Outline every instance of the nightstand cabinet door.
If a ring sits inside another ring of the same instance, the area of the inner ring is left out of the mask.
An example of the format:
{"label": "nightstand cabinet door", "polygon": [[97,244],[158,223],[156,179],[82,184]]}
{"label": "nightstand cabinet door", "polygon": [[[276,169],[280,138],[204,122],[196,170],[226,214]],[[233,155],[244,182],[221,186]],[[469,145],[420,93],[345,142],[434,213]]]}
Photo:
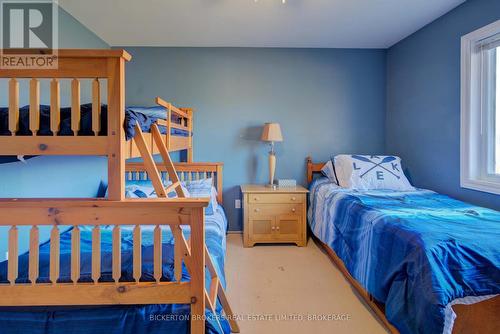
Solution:
{"label": "nightstand cabinet door", "polygon": [[274,236],[276,220],[273,216],[254,216],[250,218],[249,230],[252,236],[252,240],[258,242],[268,242],[273,240]]}
{"label": "nightstand cabinet door", "polygon": [[301,215],[278,215],[276,218],[276,229],[277,239],[287,241],[285,240],[293,241],[297,241],[301,240],[302,234],[302,219]]}

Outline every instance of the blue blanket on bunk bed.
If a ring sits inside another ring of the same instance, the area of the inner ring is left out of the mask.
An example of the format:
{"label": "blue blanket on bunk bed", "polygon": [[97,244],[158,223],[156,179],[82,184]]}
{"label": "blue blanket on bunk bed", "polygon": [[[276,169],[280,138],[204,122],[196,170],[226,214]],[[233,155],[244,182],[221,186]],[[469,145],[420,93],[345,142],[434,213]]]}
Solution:
{"label": "blue blanket on bunk bed", "polygon": [[[190,305],[123,305],[117,306],[62,307],[0,307],[0,333],[61,334],[71,333],[92,334],[98,333],[163,334],[170,333],[174,334],[189,333],[190,324],[189,319]],[[206,225],[206,243],[223,286],[225,286],[224,264],[225,260],[227,219],[220,205],[215,214],[205,217]],[[142,281],[153,281],[153,228],[144,226],[142,230],[142,248],[143,274]],[[122,280],[133,281],[133,244],[132,227],[122,229]],[[92,245],[91,228],[81,226],[81,281],[91,281],[91,249]],[[102,274],[101,281],[112,281],[111,273],[112,235],[111,228],[102,228],[101,239],[101,266]],[[163,230],[163,280],[173,281],[173,237],[168,227]],[[61,262],[60,282],[70,282],[71,229],[61,233],[60,243],[61,247]],[[49,274],[49,258],[50,242],[48,241],[40,245],[40,282],[47,282]],[[25,253],[19,256],[19,282],[27,282],[29,253]],[[207,310],[206,333],[221,333],[212,313]],[[7,261],[0,263],[0,282],[6,283]],[[224,334],[231,332],[226,319],[222,318],[221,323]],[[182,280],[189,280],[189,274],[184,267]],[[217,308],[217,316],[222,315],[220,303]],[[189,228],[185,233],[186,239],[189,234]]]}
{"label": "blue blanket on bunk bed", "polygon": [[[125,111],[125,119],[124,128],[127,141],[134,137],[135,133],[135,125],[139,124],[144,132],[149,132],[152,125],[159,118],[166,119],[166,109],[162,107],[127,107]],[[81,118],[79,135],[84,136],[89,136],[94,135],[92,129],[92,104],[83,104],[81,107]],[[58,135],[63,136],[72,136],[71,123],[71,107],[60,108],[60,130]],[[40,128],[37,135],[43,136],[52,135],[50,128],[50,106],[46,105],[40,105]],[[19,109],[19,130],[16,135],[31,135],[29,128],[29,106],[25,106]],[[4,107],[0,107],[0,135],[10,135],[8,123],[8,108]],[[99,135],[107,135],[107,105],[101,105],[101,130]],[[171,134],[177,136],[182,136],[187,137],[189,132],[181,129],[171,128]],[[6,163],[18,161],[17,157],[13,156],[0,156],[0,163]],[[160,132],[165,134],[167,130],[165,126],[159,126]],[[179,119],[176,114],[172,114],[172,121],[176,123]]]}
{"label": "blue blanket on bunk bed", "polygon": [[500,294],[500,212],[468,204],[428,190],[409,192],[379,191],[357,192],[340,188],[322,177],[312,183],[311,188],[309,223],[312,231],[320,240],[332,248],[345,264],[351,275],[370,293],[379,301],[385,303],[387,319],[403,333],[435,333],[450,332],[454,320],[450,302],[456,299],[465,297],[476,302],[482,298],[466,296],[486,296]]}
{"label": "blue blanket on bunk bed", "polygon": [[[140,107],[127,107],[125,111],[125,122],[124,126],[127,141],[134,137],[135,133],[134,126],[138,123],[143,131],[149,132],[151,125],[159,118],[166,118],[166,110],[161,107],[154,107],[150,108]],[[79,135],[94,135],[92,131],[92,104],[83,104],[81,107],[81,119]],[[66,107],[60,109],[60,130],[58,135],[65,136],[72,136],[71,123],[71,107]],[[50,128],[50,106],[46,105],[40,105],[40,129],[37,135],[52,135]],[[19,128],[18,135],[30,135],[29,124],[29,106],[25,106],[19,109]],[[2,107],[0,110],[0,135],[10,135],[8,128],[8,108]],[[107,105],[101,105],[101,130],[100,135],[106,135],[107,131]],[[180,129],[172,128],[170,133],[177,136],[188,136],[188,132]],[[161,132],[166,134],[166,127],[159,126]],[[161,109],[164,109],[165,117],[161,117]],[[174,122],[177,119],[173,113],[172,117]]]}

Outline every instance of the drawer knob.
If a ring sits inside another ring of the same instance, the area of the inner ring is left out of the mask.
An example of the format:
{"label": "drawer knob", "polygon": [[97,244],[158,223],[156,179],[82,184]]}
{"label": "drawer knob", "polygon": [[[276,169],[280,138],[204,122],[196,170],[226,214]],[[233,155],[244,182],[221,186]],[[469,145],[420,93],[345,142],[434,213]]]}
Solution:
{"label": "drawer knob", "polygon": [[254,197],[254,200],[257,201],[259,200],[259,197]]}
{"label": "drawer knob", "polygon": [[272,226],[271,230],[272,229],[273,232],[276,228],[277,227]]}
{"label": "drawer knob", "polygon": [[294,201],[296,200],[296,197],[292,197],[291,200]]}
{"label": "drawer knob", "polygon": [[297,211],[295,210],[297,209],[293,208],[290,210],[295,213]]}
{"label": "drawer knob", "polygon": [[278,227],[277,225],[276,230],[279,231],[280,229],[279,225]]}
{"label": "drawer knob", "polygon": [[254,211],[256,212],[260,212],[260,209],[259,208],[255,208]]}

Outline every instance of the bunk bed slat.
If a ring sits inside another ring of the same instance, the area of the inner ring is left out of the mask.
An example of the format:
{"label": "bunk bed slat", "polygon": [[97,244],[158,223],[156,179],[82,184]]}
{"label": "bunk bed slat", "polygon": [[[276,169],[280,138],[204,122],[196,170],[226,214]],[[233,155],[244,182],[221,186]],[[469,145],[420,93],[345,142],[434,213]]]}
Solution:
{"label": "bunk bed slat", "polygon": [[9,79],[9,130],[13,136],[15,135],[18,130],[19,126],[19,82],[15,78]]}
{"label": "bunk bed slat", "polygon": [[72,104],[71,109],[71,128],[75,136],[76,134],[77,136],[79,129],[80,131],[80,98],[81,100],[80,91],[80,81],[77,79],[73,79],[71,85],[72,96],[71,103]]}
{"label": "bunk bed slat", "polygon": [[29,119],[29,128],[32,132],[33,137],[34,135],[35,137],[39,129],[40,123],[40,118],[39,120],[40,112],[39,108],[40,106],[40,89],[39,80],[34,78],[30,80],[30,96]]}
{"label": "bunk bed slat", "polygon": [[189,118],[189,117],[188,113],[181,108],[179,108],[175,107],[175,106],[159,97],[156,97],[155,101],[157,102],[155,103],[163,107],[174,112],[179,116],[182,118]]}
{"label": "bunk bed slat", "polygon": [[188,139],[187,162],[193,162],[194,155],[193,152],[193,135],[192,137],[193,129],[193,109],[187,108],[183,110],[185,110],[189,117],[187,119],[187,124],[189,136]]}
{"label": "bunk bed slat", "polygon": [[97,77],[92,83],[92,129],[94,133],[94,135],[98,135],[101,129],[100,119],[101,109],[100,83],[98,78],[97,80]]}
{"label": "bunk bed slat", "polygon": [[[135,128],[136,133],[134,139],[134,140],[139,150],[144,161],[144,165],[158,197],[163,198],[167,197],[165,191],[164,186],[159,175],[158,169],[151,153],[146,143],[140,126],[136,123]],[[155,125],[151,128],[154,129]]]}
{"label": "bunk bed slat", "polygon": [[139,282],[142,272],[141,267],[142,265],[141,260],[142,256],[141,245],[141,229],[140,225],[136,225],[134,228],[133,233],[133,276],[136,282]]}
{"label": "bunk bed slat", "polygon": [[171,191],[170,188],[175,189],[177,196],[181,198],[185,198],[185,195],[176,172],[175,168],[161,135],[161,133],[157,125],[153,124],[151,128],[153,138],[158,148],[163,161],[163,163],[170,177],[172,182],[171,186],[167,188],[166,193],[167,195]]}
{"label": "bunk bed slat", "polygon": [[58,226],[54,225],[51,231],[50,242],[50,273],[49,277],[52,284],[56,284],[59,277],[60,263],[60,238]]}
{"label": "bunk bed slat", "polygon": [[219,279],[218,286],[218,290],[217,295],[228,320],[230,325],[231,331],[231,332],[235,333],[239,333],[240,329],[235,317],[232,309],[225,293],[225,291],[220,280]]}
{"label": "bunk bed slat", "polygon": [[73,281],[73,285],[77,283],[80,277],[80,228],[76,224],[73,228],[71,235],[71,280]]}
{"label": "bunk bed slat", "polygon": [[50,86],[51,90],[51,97],[50,120],[50,127],[53,135],[56,136],[60,129],[60,85],[58,80],[54,78],[51,82]]}
{"label": "bunk bed slat", "polygon": [[195,247],[191,247],[191,268],[190,272],[191,278],[192,296],[194,297],[194,301],[191,305],[191,313],[193,316],[191,318],[191,331],[195,333],[203,333],[205,329],[205,324],[204,320],[194,316],[195,315],[203,315],[205,311],[205,253],[203,245],[205,245],[205,225],[204,212],[203,207],[199,209],[193,210],[191,218],[191,245],[195,245]]}
{"label": "bunk bed slat", "polygon": [[179,283],[182,277],[182,256],[183,258],[182,249],[182,245],[181,241],[182,235],[182,231],[180,227],[180,225],[178,229],[176,226],[170,226],[174,239],[174,272],[175,280]]}
{"label": "bunk bed slat", "polygon": [[161,227],[157,224],[154,230],[154,277],[157,283],[159,283],[162,276],[162,234]]}
{"label": "bunk bed slat", "polygon": [[16,226],[12,226],[9,230],[8,257],[8,273],[7,278],[11,285],[14,285],[16,280],[18,276],[18,229]]}
{"label": "bunk bed slat", "polygon": [[213,312],[217,311],[215,310],[217,303],[217,296],[219,285],[219,280],[217,276],[213,277],[212,277],[210,284],[210,288],[209,297],[210,302],[213,307]]}
{"label": "bunk bed slat", "polygon": [[115,283],[118,283],[121,276],[121,230],[119,225],[115,225],[113,229],[112,236],[112,276]]}
{"label": "bunk bed slat", "polygon": [[99,279],[101,275],[101,238],[100,225],[95,225],[92,231],[92,280],[97,284]]}
{"label": "bunk bed slat", "polygon": [[35,224],[30,231],[30,237],[29,260],[29,279],[31,282],[31,284],[35,284],[38,278],[39,274],[39,229]]}
{"label": "bunk bed slat", "polygon": [[167,115],[166,126],[167,126],[166,133],[166,149],[169,150],[171,149],[171,123],[172,111],[171,109],[172,107],[170,103],[167,111]]}

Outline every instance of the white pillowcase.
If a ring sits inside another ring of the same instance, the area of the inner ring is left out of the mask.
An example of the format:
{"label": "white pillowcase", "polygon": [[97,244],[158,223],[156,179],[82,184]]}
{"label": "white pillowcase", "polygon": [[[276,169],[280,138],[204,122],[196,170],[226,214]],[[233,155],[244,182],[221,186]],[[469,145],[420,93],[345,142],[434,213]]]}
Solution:
{"label": "white pillowcase", "polygon": [[401,191],[412,191],[416,189],[410,183],[403,172],[400,158],[395,156],[381,156],[359,155],[337,155],[334,159],[334,164],[338,182],[341,187],[356,190],[370,190],[383,189]]}
{"label": "white pillowcase", "polygon": [[331,159],[323,166],[322,170],[321,168],[321,173],[325,176],[332,182],[336,184],[338,184],[338,181],[335,173],[334,166]]}

